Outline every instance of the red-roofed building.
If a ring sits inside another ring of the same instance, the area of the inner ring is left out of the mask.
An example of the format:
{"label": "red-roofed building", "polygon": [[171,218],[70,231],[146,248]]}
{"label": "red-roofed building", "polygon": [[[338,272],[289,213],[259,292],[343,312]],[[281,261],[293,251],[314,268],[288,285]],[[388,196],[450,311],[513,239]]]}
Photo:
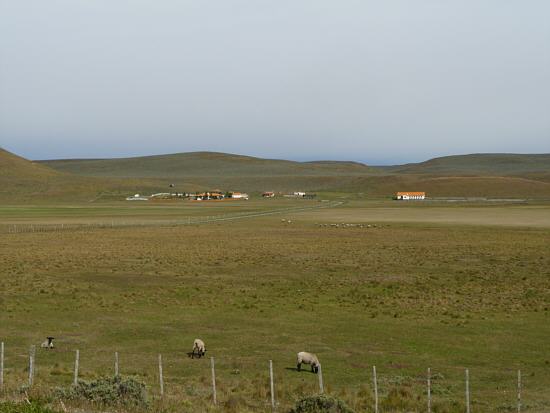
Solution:
{"label": "red-roofed building", "polygon": [[425,192],[397,192],[395,198],[395,199],[400,200],[424,200],[426,196]]}

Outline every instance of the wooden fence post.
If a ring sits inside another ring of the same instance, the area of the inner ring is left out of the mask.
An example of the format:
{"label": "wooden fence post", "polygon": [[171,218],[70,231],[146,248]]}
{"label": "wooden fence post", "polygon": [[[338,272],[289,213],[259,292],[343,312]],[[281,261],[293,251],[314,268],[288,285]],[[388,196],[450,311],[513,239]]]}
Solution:
{"label": "wooden fence post", "polygon": [[74,379],[73,384],[76,386],[78,383],[79,362],[79,350],[77,349],[75,353],[75,357],[74,374]]}
{"label": "wooden fence post", "polygon": [[520,413],[521,411],[521,370],[518,370],[517,375],[517,412]]}
{"label": "wooden fence post", "polygon": [[163,374],[162,361],[162,357],[160,353],[158,356],[159,374],[160,394],[162,398],[164,395],[164,387]]}
{"label": "wooden fence post", "polygon": [[35,358],[35,347],[33,344],[30,348],[29,359],[29,375],[28,382],[30,388],[33,384],[34,378]]}
{"label": "wooden fence post", "polygon": [[465,371],[466,390],[466,412],[469,413],[470,413],[470,400],[469,381],[469,371],[467,368]]}
{"label": "wooden fence post", "polygon": [[115,352],[115,366],[114,364],[115,377],[118,377],[119,375],[119,357],[118,352]]}
{"label": "wooden fence post", "polygon": [[428,407],[428,413],[431,413],[431,368],[428,368],[427,379],[427,389]]}
{"label": "wooden fence post", "polygon": [[275,408],[275,403],[274,384],[273,369],[273,365],[272,360],[269,360],[270,383],[271,401],[272,410],[276,409]]}
{"label": "wooden fence post", "polygon": [[213,402],[215,406],[217,403],[216,385],[215,374],[215,364],[214,357],[211,357],[211,370],[212,378],[213,398]]}
{"label": "wooden fence post", "polygon": [[323,394],[324,392],[324,386],[323,381],[322,368],[321,364],[319,364],[318,369],[319,388],[320,393]]}
{"label": "wooden fence post", "polygon": [[4,383],[4,342],[1,342],[0,345],[0,392],[3,391]]}
{"label": "wooden fence post", "polygon": [[378,413],[378,390],[377,381],[376,366],[373,366],[373,381],[374,387],[375,405],[375,413]]}

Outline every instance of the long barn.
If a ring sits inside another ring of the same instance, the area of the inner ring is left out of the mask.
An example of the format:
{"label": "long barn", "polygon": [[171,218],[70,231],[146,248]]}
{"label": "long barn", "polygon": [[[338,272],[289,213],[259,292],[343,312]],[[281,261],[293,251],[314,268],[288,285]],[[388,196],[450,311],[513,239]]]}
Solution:
{"label": "long barn", "polygon": [[425,192],[397,192],[396,195],[395,199],[400,200],[424,200],[426,195]]}

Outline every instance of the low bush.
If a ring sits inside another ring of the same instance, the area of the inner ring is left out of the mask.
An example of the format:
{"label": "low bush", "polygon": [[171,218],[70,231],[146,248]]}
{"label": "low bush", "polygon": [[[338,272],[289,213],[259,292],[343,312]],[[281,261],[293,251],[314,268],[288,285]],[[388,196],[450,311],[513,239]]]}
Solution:
{"label": "low bush", "polygon": [[67,388],[58,389],[56,395],[60,398],[73,401],[86,401],[108,405],[120,405],[142,407],[148,406],[147,394],[145,384],[133,378],[117,376],[113,377],[102,378],[89,382],[79,380],[78,384]]}
{"label": "low bush", "polygon": [[289,413],[354,413],[354,411],[346,405],[343,401],[331,396],[321,395],[316,396],[310,396],[302,399],[297,402],[294,408],[289,411]]}

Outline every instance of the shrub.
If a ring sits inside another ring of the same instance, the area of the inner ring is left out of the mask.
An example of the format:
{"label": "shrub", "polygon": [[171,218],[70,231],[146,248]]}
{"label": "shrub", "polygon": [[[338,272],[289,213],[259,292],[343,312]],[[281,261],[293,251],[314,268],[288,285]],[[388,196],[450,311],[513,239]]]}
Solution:
{"label": "shrub", "polygon": [[334,397],[323,395],[319,395],[317,396],[310,396],[302,399],[297,402],[295,407],[288,413],[354,413],[352,409],[347,406],[344,402]]}
{"label": "shrub", "polygon": [[77,385],[74,385],[68,388],[58,389],[57,393],[58,397],[70,400],[88,401],[108,405],[113,405],[120,404],[128,406],[137,406],[146,407],[148,403],[145,384],[133,378],[126,378],[119,376],[114,377],[102,378],[89,382],[83,381],[79,381]]}

